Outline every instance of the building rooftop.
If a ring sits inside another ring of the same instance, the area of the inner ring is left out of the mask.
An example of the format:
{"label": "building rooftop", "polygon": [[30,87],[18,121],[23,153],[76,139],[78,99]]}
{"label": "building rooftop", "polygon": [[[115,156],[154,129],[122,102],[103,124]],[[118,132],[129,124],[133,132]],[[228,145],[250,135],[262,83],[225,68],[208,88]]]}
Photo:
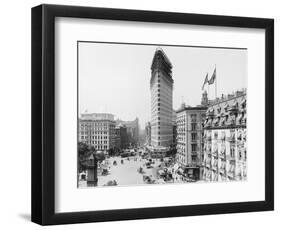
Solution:
{"label": "building rooftop", "polygon": [[114,120],[114,115],[109,113],[92,113],[84,112],[86,113],[81,113],[80,118],[82,120]]}
{"label": "building rooftop", "polygon": [[176,111],[176,113],[179,113],[183,111],[189,111],[204,110],[208,110],[206,109],[209,107],[200,105],[196,106],[192,106],[194,107],[190,106],[186,106],[184,103],[183,106]]}
{"label": "building rooftop", "polygon": [[247,92],[246,88],[241,89],[243,90],[238,90],[230,94],[224,95],[223,93],[222,96],[219,98],[218,96],[217,98],[213,100],[209,100],[209,106],[215,105],[220,103],[225,102],[229,100],[231,100],[239,97],[244,96],[248,93]]}
{"label": "building rooftop", "polygon": [[173,67],[171,62],[161,47],[157,47],[156,51],[155,51],[151,66],[151,69],[154,69],[156,67],[156,63],[160,61],[168,68],[165,69],[169,72],[171,72],[172,67]]}

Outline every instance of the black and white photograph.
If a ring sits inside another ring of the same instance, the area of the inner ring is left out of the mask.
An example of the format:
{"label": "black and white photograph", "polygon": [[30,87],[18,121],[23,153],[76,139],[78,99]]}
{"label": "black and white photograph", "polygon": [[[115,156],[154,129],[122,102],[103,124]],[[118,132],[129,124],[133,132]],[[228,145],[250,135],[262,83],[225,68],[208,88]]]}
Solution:
{"label": "black and white photograph", "polygon": [[192,183],[208,183],[212,182],[229,183],[236,181],[242,182],[247,181],[247,81],[248,77],[247,48],[241,47],[221,47],[189,46],[166,44],[147,44],[87,41],[77,41],[77,86],[78,90],[77,121],[77,188],[113,186],[129,186]]}
{"label": "black and white photograph", "polygon": [[[32,8],[32,166],[32,210],[31,221],[43,225],[166,218],[189,216],[213,215],[206,221],[194,222],[194,228],[200,229],[198,224],[202,222],[205,228],[214,219],[212,226],[229,226],[237,229],[241,216],[237,215],[238,220],[215,219],[217,214],[274,211],[274,20],[270,18],[206,14],[187,12],[161,11],[158,4],[155,10],[141,10],[130,8],[107,8],[42,4]],[[167,221],[158,219],[169,229],[178,224],[166,225]],[[258,218],[250,220],[245,217],[250,225]],[[157,228],[164,228],[156,223]],[[5,175],[9,177],[9,170]]]}
{"label": "black and white photograph", "polygon": [[281,70],[278,64],[281,56],[281,15],[278,1],[259,1],[253,5],[253,1],[237,0],[225,1],[221,0],[177,1],[163,0],[143,1],[121,0],[71,1],[67,0],[43,1],[34,0],[26,1],[15,0],[1,2],[1,89],[1,190],[0,203],[1,229],[37,230],[47,225],[55,229],[78,230],[170,230],[175,228],[200,230],[279,229],[281,216],[281,168],[278,163],[281,159],[281,96]]}

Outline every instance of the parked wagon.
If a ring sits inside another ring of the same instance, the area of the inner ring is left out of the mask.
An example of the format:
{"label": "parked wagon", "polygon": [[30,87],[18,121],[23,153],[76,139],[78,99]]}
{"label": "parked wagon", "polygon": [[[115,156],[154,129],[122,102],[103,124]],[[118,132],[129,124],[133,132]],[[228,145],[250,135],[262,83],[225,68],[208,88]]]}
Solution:
{"label": "parked wagon", "polygon": [[109,173],[108,169],[102,169],[102,173],[100,174],[104,176],[109,174]]}
{"label": "parked wagon", "polygon": [[117,186],[118,185],[116,181],[117,180],[112,180],[108,181],[105,185],[104,183],[104,186]]}
{"label": "parked wagon", "polygon": [[148,176],[144,175],[143,177],[143,181],[148,184],[154,184],[155,182],[155,180],[152,180],[150,176]]}
{"label": "parked wagon", "polygon": [[144,171],[142,167],[139,167],[137,170],[137,172],[142,173],[140,174],[144,173]]}

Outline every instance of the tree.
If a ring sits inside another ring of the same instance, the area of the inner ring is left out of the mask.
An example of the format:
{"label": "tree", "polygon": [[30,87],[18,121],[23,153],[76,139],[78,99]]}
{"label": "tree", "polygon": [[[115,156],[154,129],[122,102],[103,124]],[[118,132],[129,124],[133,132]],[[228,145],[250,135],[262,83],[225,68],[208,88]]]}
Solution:
{"label": "tree", "polygon": [[81,157],[86,157],[84,156],[88,153],[86,152],[89,152],[89,148],[88,145],[82,142],[78,142],[78,155],[79,159]]}
{"label": "tree", "polygon": [[78,145],[78,156],[79,172],[86,170],[87,166],[86,160],[92,155],[94,155],[93,156],[97,162],[102,162],[105,158],[105,157],[104,153],[100,152],[96,152],[96,149],[92,146],[90,146],[82,142],[79,142]]}
{"label": "tree", "polygon": [[[86,170],[86,161],[88,157],[92,154],[96,154],[96,151],[94,147],[92,146],[90,146],[82,142],[79,142],[78,145],[78,158],[79,168],[79,172]],[[99,160],[104,160],[99,156],[96,157],[101,159]]]}

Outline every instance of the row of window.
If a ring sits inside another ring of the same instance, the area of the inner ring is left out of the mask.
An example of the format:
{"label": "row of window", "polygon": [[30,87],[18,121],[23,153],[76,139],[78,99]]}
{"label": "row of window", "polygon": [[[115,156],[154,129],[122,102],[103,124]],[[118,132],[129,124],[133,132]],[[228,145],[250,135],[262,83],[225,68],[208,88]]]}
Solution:
{"label": "row of window", "polygon": [[95,144],[108,144],[108,141],[93,141],[90,143]]}
{"label": "row of window", "polygon": [[191,144],[191,150],[193,151],[197,151],[197,144]]}
{"label": "row of window", "polygon": [[[102,137],[104,136],[92,136],[92,139],[108,139],[108,137],[106,136]],[[86,139],[90,136],[81,136],[82,141],[84,139]]]}
{"label": "row of window", "polygon": [[109,148],[106,146],[99,145],[101,146],[98,145],[93,146],[97,149],[95,150],[106,150]]}
{"label": "row of window", "polygon": [[197,133],[191,133],[191,140],[193,141],[197,140]]}
{"label": "row of window", "polygon": [[[232,104],[232,105],[225,103],[224,106],[220,107],[220,106],[215,110],[217,110],[216,113],[219,114],[222,112],[226,112],[224,113],[228,112],[229,107],[233,107],[234,108],[239,109],[240,106],[241,110],[244,110],[246,107],[246,99],[242,100],[239,104],[238,101],[234,101]],[[209,112],[210,111],[211,112],[215,112],[214,109],[215,108],[210,108]]]}
{"label": "row of window", "polygon": [[[186,121],[186,116],[184,115],[181,116],[177,118],[177,123],[185,123]],[[197,114],[190,114],[190,116],[191,122],[195,122],[196,123],[198,121],[197,116]],[[206,116],[204,115],[206,114],[202,114],[201,116],[203,121],[204,120]]]}
{"label": "row of window", "polygon": [[[194,141],[198,140],[198,138],[197,133],[191,133],[191,140]],[[184,131],[186,130],[181,130],[179,129],[177,133],[179,137],[180,136],[185,136],[186,133]]]}
{"label": "row of window", "polygon": [[95,127],[108,127],[108,124],[98,123],[90,123],[92,124],[87,123],[83,124],[84,123],[80,123],[80,127],[82,128]]}
{"label": "row of window", "polygon": [[[241,149],[239,150],[238,151],[238,160],[247,160],[247,150],[242,151]],[[230,155],[229,155],[231,159],[234,159],[235,157],[235,146],[230,146]],[[226,146],[222,147],[222,154],[225,154],[225,147]],[[217,147],[214,147],[215,151],[214,149],[214,153],[217,149]]]}
{"label": "row of window", "polygon": [[[101,131],[99,132],[95,131],[97,132],[92,132],[92,135],[97,134],[95,135],[99,134],[103,134],[106,135],[109,133],[106,131]],[[87,135],[91,132],[82,131],[79,133],[82,135]]]}

